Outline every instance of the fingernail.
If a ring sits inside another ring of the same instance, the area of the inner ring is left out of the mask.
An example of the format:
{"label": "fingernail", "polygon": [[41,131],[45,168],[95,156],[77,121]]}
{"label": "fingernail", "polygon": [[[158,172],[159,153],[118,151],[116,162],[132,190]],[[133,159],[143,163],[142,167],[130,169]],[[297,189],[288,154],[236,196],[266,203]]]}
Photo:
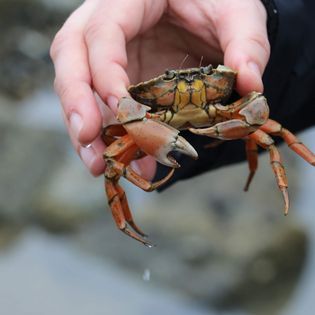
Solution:
{"label": "fingernail", "polygon": [[259,66],[254,62],[250,61],[249,63],[248,61],[248,65],[247,63],[249,69],[257,76],[261,77],[262,76]]}
{"label": "fingernail", "polygon": [[107,105],[114,111],[116,111],[118,106],[118,98],[114,96],[109,96],[107,99]]}
{"label": "fingernail", "polygon": [[69,121],[70,122],[70,126],[72,134],[77,140],[79,137],[80,132],[82,128],[83,122],[81,117],[78,113],[74,112],[72,113],[71,113]]}
{"label": "fingernail", "polygon": [[96,157],[95,151],[94,150],[92,146],[88,146],[90,147],[81,147],[79,153],[81,158],[83,162],[86,166],[87,168],[91,169],[94,161]]}

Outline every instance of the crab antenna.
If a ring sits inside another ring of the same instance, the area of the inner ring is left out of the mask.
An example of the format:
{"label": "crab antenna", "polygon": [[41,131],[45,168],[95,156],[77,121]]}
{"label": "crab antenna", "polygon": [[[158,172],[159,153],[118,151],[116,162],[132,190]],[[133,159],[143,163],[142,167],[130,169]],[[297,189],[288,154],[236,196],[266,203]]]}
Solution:
{"label": "crab antenna", "polygon": [[186,61],[189,57],[189,54],[186,54],[186,55],[182,61],[180,65],[179,69],[182,69],[183,66]]}
{"label": "crab antenna", "polygon": [[203,58],[205,57],[201,56],[199,65],[199,69],[201,67],[203,60]]}

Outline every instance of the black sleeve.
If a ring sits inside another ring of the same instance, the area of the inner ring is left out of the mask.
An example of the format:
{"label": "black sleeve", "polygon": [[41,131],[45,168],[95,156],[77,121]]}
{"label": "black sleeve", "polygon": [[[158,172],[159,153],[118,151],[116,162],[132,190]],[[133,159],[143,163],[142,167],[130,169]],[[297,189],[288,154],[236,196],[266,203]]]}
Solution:
{"label": "black sleeve", "polygon": [[[270,108],[270,118],[276,120],[293,132],[297,132],[315,124],[315,0],[264,0],[264,4],[268,15],[268,34],[271,45],[271,56],[263,77],[265,92]],[[181,165],[172,178],[162,189],[179,180],[189,178],[216,168],[241,161],[245,159],[245,153],[244,142],[240,140],[234,141],[227,141],[213,149],[206,149],[205,145],[210,143],[211,139],[207,137],[197,136],[185,131],[180,133],[196,148],[200,159],[195,160],[180,154],[174,155]],[[159,164],[157,178],[165,175],[168,169]]]}

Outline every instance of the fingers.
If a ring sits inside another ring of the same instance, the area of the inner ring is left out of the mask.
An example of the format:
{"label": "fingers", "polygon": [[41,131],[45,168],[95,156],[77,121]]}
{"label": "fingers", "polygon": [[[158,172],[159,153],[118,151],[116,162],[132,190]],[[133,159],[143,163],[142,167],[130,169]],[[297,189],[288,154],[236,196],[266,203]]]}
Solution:
{"label": "fingers", "polygon": [[[103,122],[107,122],[110,115],[104,109],[101,114],[94,90],[103,92],[102,86],[106,85],[108,91],[112,90],[114,95],[117,94],[117,99],[112,96],[107,97],[108,103],[115,104],[118,102],[118,98],[126,89],[128,80],[123,68],[124,64],[118,65],[115,64],[116,60],[100,53],[100,49],[107,49],[111,54],[120,53],[123,57],[125,52],[124,41],[118,41],[119,44],[115,44],[118,37],[113,29],[110,40],[112,45],[116,49],[110,49],[101,45],[98,47],[97,42],[103,43],[103,38],[95,36],[92,47],[89,46],[90,42],[87,42],[86,34],[90,34],[86,29],[93,30],[95,10],[97,5],[97,1],[87,1],[73,13],[63,27],[57,34],[51,46],[51,56],[54,63],[56,76],[55,81],[55,90],[60,98],[64,113],[65,121],[70,137],[75,148],[82,160],[89,169],[93,175],[99,175],[104,169],[104,164],[102,156],[105,146],[101,144],[99,136]],[[101,64],[105,63],[106,72],[98,71],[97,63]],[[98,93],[106,99],[105,93]],[[99,36],[103,33],[93,32]],[[107,82],[101,78],[108,77]],[[95,73],[97,80],[92,77]],[[94,86],[96,81],[98,89]],[[86,26],[90,24],[90,28]],[[93,68],[90,63],[92,61]]]}
{"label": "fingers", "polygon": [[95,22],[88,26],[85,31],[85,41],[89,49],[88,52],[88,60],[90,67],[93,85],[95,89],[103,100],[106,100],[111,109],[115,111],[120,98],[127,95],[127,87],[129,84],[129,80],[126,73],[127,62],[126,45],[124,34],[121,28],[117,24],[111,23],[104,24]]}
{"label": "fingers", "polygon": [[[73,13],[67,21],[62,29],[57,34],[51,46],[51,56],[54,63],[56,77],[55,80],[55,89],[60,99],[62,106],[66,125],[68,129],[71,140],[76,150],[93,175],[98,175],[104,166],[104,162],[100,159],[103,149],[97,139],[99,135],[102,125],[102,117],[91,86],[91,78],[89,69],[87,49],[82,34],[83,25],[88,19],[93,9],[92,2],[85,2],[82,6]],[[92,145],[86,146],[92,143]]]}
{"label": "fingers", "polygon": [[238,72],[237,89],[240,94],[244,95],[251,91],[263,92],[263,84],[261,78],[269,58],[270,52],[270,47],[267,34],[266,25],[266,14],[265,9],[259,0],[245,0],[243,1],[222,1],[222,5],[218,10],[218,16],[216,20],[217,31],[219,40],[224,53],[224,64],[234,69]]}
{"label": "fingers", "polygon": [[82,146],[77,140],[77,139],[70,135],[71,140],[73,145],[75,148],[81,159],[89,170],[92,175],[97,176],[101,175],[104,171],[105,167],[105,163],[103,157],[103,153],[105,149],[105,145],[101,138],[99,137],[94,140],[90,145],[86,146]]}
{"label": "fingers", "polygon": [[57,93],[60,98],[63,109],[68,122],[69,132],[82,144],[88,144],[92,142],[98,134],[101,127],[101,117],[91,86],[91,80],[88,63],[87,50],[81,32],[82,25],[92,7],[86,5],[79,8],[68,20],[63,28],[56,36],[51,47],[51,56],[54,62],[56,78],[55,79],[55,88]]}
{"label": "fingers", "polygon": [[164,8],[162,4],[166,1],[134,1],[116,0],[114,4],[108,1],[104,1],[103,4],[94,15],[92,20],[86,26],[84,33],[85,41],[88,48],[88,56],[93,83],[95,89],[101,97],[115,111],[119,99],[127,94],[127,87],[130,83],[126,72],[127,64],[126,41],[130,40],[139,33],[150,27],[159,19],[163,12]]}
{"label": "fingers", "polygon": [[[74,147],[92,174],[99,175],[104,169],[104,162],[102,156],[105,147],[99,136],[102,125],[112,119],[106,110],[101,113],[93,90],[115,111],[119,98],[127,94],[128,78],[125,70],[127,66],[126,41],[136,35],[142,27],[149,27],[157,18],[156,13],[162,14],[162,6],[158,11],[149,6],[149,0],[145,6],[143,1],[128,2],[121,0],[117,0],[114,6],[110,1],[85,1],[69,18],[54,39],[51,49],[51,56],[53,60],[56,74],[55,89],[60,98],[64,112],[65,121]],[[142,25],[144,18],[148,18],[148,14],[144,14],[150,9],[154,13],[145,26]],[[163,3],[154,1],[155,5]]]}

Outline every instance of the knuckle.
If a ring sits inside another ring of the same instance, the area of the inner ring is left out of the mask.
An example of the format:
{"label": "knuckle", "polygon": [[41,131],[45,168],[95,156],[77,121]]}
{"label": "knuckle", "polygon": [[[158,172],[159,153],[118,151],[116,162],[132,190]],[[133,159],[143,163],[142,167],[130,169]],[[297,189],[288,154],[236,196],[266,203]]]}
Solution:
{"label": "knuckle", "polygon": [[52,42],[50,49],[50,55],[52,60],[55,61],[57,58],[60,52],[64,46],[67,40],[67,36],[65,35],[63,30],[61,28],[56,34]]}
{"label": "knuckle", "polygon": [[88,41],[97,39],[101,34],[100,33],[102,26],[100,22],[96,19],[95,21],[90,21],[85,28],[84,33]]}
{"label": "knuckle", "polygon": [[68,81],[55,79],[54,84],[54,88],[60,100],[62,106],[67,116],[71,112],[76,108],[77,110],[81,105],[79,104],[82,104],[82,100],[86,100],[87,99],[86,88],[85,83],[79,82]]}
{"label": "knuckle", "polygon": [[57,94],[61,99],[64,98],[65,95],[68,95],[68,89],[69,91],[68,85],[63,83],[56,77],[54,81],[54,89]]}
{"label": "knuckle", "polygon": [[63,105],[65,105],[71,97],[72,93],[73,95],[72,91],[76,89],[70,84],[65,83],[67,82],[60,82],[60,80],[56,79],[55,78],[54,84],[54,88],[60,99]]}
{"label": "knuckle", "polygon": [[265,34],[254,34],[256,35],[251,38],[252,43],[256,45],[261,48],[264,52],[266,56],[269,56],[270,54],[270,44],[266,35],[265,37]]}
{"label": "knuckle", "polygon": [[101,68],[94,67],[92,68],[91,66],[91,76],[93,80],[93,83],[97,85],[98,85],[99,82],[101,82],[103,77],[104,77],[104,73],[102,72],[102,68],[100,67]]}

